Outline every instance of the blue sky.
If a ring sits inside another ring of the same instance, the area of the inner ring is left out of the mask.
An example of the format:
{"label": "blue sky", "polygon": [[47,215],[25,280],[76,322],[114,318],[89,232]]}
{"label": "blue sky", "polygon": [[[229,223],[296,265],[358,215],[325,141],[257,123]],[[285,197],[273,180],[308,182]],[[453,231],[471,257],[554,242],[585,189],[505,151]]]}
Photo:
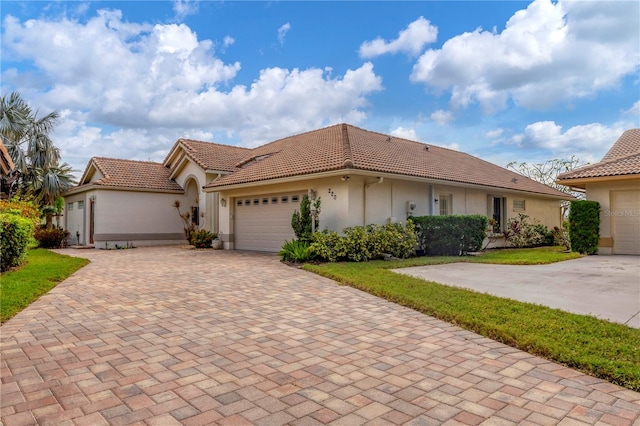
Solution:
{"label": "blue sky", "polygon": [[344,121],[367,129],[464,151],[503,166],[512,161],[536,162],[575,155],[585,161],[598,161],[623,130],[640,126],[640,1],[437,2],[222,2],[170,1],[119,2],[2,2],[1,93],[18,90],[29,103],[43,113],[56,109],[63,116],[53,135],[66,161],[81,172],[91,156],[161,161],[177,138],[183,137],[252,147],[285,136]]}

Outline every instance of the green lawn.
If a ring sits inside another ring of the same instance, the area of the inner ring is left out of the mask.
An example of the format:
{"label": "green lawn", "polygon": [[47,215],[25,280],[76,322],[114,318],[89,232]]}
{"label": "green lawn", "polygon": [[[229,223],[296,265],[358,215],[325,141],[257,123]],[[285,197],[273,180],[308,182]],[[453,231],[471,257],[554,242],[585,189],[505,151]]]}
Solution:
{"label": "green lawn", "polygon": [[563,253],[557,248],[538,248],[522,250],[495,250],[479,256],[416,258],[400,261],[378,261],[359,263],[339,263],[315,265],[305,264],[305,269],[333,279],[342,284],[348,285],[435,317],[528,352],[563,364],[636,391],[640,391],[640,330],[583,315],[573,314],[537,305],[510,300],[459,288],[451,287],[391,272],[390,268],[459,262],[522,264],[550,263],[578,257],[570,253]]}
{"label": "green lawn", "polygon": [[88,263],[90,262],[85,259],[62,255],[43,249],[31,249],[27,255],[27,262],[17,270],[3,273],[0,278],[0,320],[4,323],[54,287],[60,282]]}

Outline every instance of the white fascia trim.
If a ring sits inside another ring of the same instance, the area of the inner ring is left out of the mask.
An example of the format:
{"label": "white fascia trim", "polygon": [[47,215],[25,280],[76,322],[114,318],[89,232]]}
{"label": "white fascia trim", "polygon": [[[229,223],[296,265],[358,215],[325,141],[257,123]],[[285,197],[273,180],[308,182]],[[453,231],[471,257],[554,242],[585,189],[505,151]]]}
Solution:
{"label": "white fascia trim", "polygon": [[574,198],[569,195],[565,197],[523,190],[518,190],[493,186],[465,183],[440,179],[427,178],[383,172],[379,172],[360,169],[340,169],[330,171],[304,175],[298,175],[289,177],[223,186],[204,188],[204,192],[224,192],[237,189],[244,189],[246,188],[312,180],[330,177],[342,176],[351,174],[363,176],[382,177],[392,179],[443,185],[455,186],[464,188],[481,189],[491,192],[501,191],[501,193],[516,194],[520,195],[525,194],[529,194],[533,196],[558,200],[568,200]]}
{"label": "white fascia trim", "polygon": [[87,185],[80,188],[72,189],[66,192],[63,196],[67,196],[77,194],[88,191],[95,190],[112,190],[119,191],[142,192],[160,193],[177,194],[184,194],[184,190],[168,190],[164,189],[142,188],[137,188],[123,187],[103,185],[95,185]]}

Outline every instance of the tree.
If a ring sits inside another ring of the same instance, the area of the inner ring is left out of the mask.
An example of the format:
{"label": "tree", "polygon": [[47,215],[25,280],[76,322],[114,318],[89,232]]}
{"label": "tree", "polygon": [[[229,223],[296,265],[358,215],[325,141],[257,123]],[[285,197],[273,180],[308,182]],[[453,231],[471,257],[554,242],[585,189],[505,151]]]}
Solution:
{"label": "tree", "polygon": [[318,215],[320,211],[320,203],[321,205],[320,197],[313,202],[313,206],[316,214],[314,218],[315,222],[314,226],[312,226],[312,216],[311,211],[312,203],[308,196],[309,195],[304,194],[300,203],[300,211],[297,210],[292,214],[291,225],[297,238],[300,240],[308,241],[314,228],[317,230],[319,226]]}
{"label": "tree", "polygon": [[[55,111],[39,118],[18,92],[13,92],[9,95],[3,95],[0,99],[0,135],[20,175],[9,191],[16,194],[22,199],[31,197],[42,207],[54,205],[56,199],[77,182],[72,175],[73,169],[66,163],[60,164],[60,151],[54,144],[49,135],[58,121],[60,115]],[[52,213],[47,213],[47,228],[52,227]]]}
{"label": "tree", "polygon": [[[584,193],[572,190],[571,188],[557,183],[556,180],[558,175],[562,173],[571,171],[577,168],[587,165],[588,163],[583,161],[573,155],[568,159],[551,159],[541,163],[529,163],[525,162],[519,163],[515,161],[507,164],[506,168],[512,170],[533,180],[537,181],[555,189],[573,196],[578,199],[585,199]],[[568,211],[570,206],[570,201],[562,201],[562,217],[566,217]]]}

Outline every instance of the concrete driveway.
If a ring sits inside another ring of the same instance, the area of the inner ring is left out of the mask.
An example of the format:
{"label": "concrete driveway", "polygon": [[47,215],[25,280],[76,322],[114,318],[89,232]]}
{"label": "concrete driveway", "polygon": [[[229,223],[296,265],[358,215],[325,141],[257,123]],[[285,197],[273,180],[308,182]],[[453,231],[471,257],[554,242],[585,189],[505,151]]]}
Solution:
{"label": "concrete driveway", "polygon": [[588,256],[579,259],[551,264],[527,266],[519,265],[495,265],[462,263],[415,267],[394,270],[397,272],[440,283],[469,289],[511,299],[539,304],[575,313],[591,315],[608,320],[625,324],[635,328],[640,328],[640,256]]}
{"label": "concrete driveway", "polygon": [[276,257],[250,253],[188,250],[172,247],[112,251],[67,251],[71,254],[90,257],[91,263],[1,327],[1,417],[4,425],[52,424],[61,425],[141,424],[146,425],[318,425],[322,424],[343,425],[433,425],[596,424],[631,425],[640,421],[640,394],[520,351],[411,310],[280,263]]}

